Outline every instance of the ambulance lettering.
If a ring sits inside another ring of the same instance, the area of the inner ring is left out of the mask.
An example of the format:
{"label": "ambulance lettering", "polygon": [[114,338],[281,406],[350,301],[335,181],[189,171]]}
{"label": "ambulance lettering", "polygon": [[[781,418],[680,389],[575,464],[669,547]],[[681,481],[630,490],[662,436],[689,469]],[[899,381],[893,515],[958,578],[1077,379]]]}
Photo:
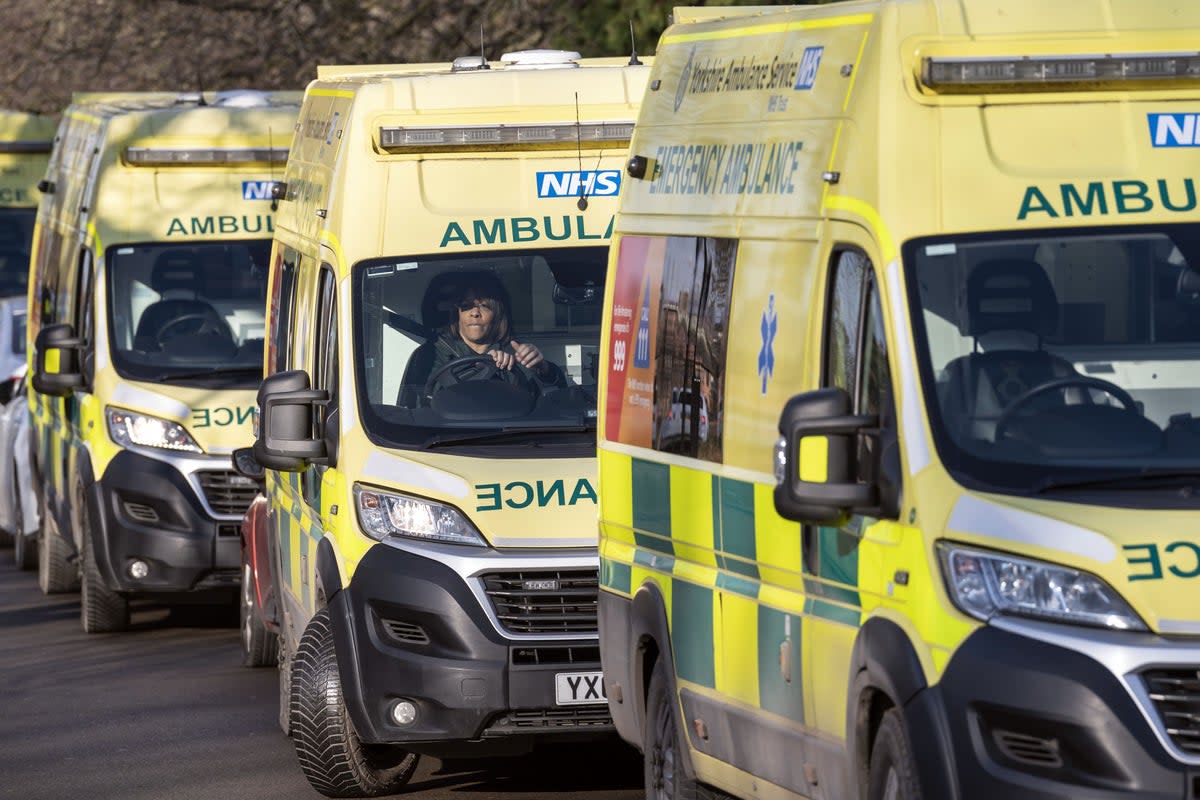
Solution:
{"label": "ambulance lettering", "polygon": [[596,505],[596,491],[587,479],[581,478],[576,481],[572,489],[562,479],[549,482],[539,480],[532,484],[520,481],[476,485],[477,511],[495,511],[503,508],[524,509],[535,505],[539,508],[554,506],[574,506],[581,502]]}
{"label": "ambulance lettering", "polygon": [[5,187],[0,187],[0,204],[24,204],[29,202],[29,195],[27,191],[23,189],[17,189]]}
{"label": "ambulance lettering", "polygon": [[252,420],[255,408],[253,406],[236,408],[222,407],[193,409],[192,416],[192,427],[197,428],[238,426],[246,424]]}
{"label": "ambulance lettering", "polygon": [[178,217],[172,218],[166,232],[166,237],[179,236],[192,236],[270,233],[274,233],[273,218],[269,215],[221,215],[219,216],[195,217],[188,218]]}
{"label": "ambulance lettering", "polygon": [[475,220],[469,223],[452,222],[447,225],[439,246],[443,249],[453,242],[464,246],[535,242],[544,238],[551,241],[577,240],[611,240],[614,218],[610,216],[603,231],[589,226],[588,222],[583,215],[563,215],[559,216],[498,218],[488,220]]}
{"label": "ambulance lettering", "polygon": [[1061,217],[1122,215],[1139,214],[1160,210],[1178,213],[1194,212],[1197,207],[1196,181],[1192,178],[1160,179],[1151,181],[1130,180],[1081,184],[1068,183],[1052,188],[1030,186],[1025,189],[1017,217],[1018,222],[1033,217],[1037,219],[1053,219]]}
{"label": "ambulance lettering", "polygon": [[650,193],[669,195],[790,195],[796,192],[795,178],[803,145],[800,141],[745,144],[680,145],[662,146],[657,149]]}
{"label": "ambulance lettering", "polygon": [[1181,540],[1164,545],[1148,544],[1125,545],[1126,559],[1132,573],[1128,577],[1128,581],[1153,580],[1162,580],[1167,572],[1176,577],[1188,579],[1200,577],[1200,545],[1186,540]]}

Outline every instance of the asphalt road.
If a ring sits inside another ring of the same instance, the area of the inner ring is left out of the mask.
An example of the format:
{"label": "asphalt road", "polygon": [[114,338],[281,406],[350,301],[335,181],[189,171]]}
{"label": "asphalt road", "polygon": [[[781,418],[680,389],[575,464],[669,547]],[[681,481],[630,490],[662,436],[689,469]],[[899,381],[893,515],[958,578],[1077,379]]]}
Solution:
{"label": "asphalt road", "polygon": [[[86,636],[80,629],[78,595],[43,596],[32,573],[19,573],[13,566],[9,549],[0,551],[0,798],[31,800],[107,800],[228,800],[320,797],[302,777],[289,739],[276,727],[277,689],[275,670],[241,668],[235,611],[223,615],[199,608],[174,612],[154,607],[136,607],[130,633]],[[403,797],[419,800],[546,800],[641,800],[641,757],[621,743],[558,748],[519,758],[480,762],[446,762],[425,758]]]}

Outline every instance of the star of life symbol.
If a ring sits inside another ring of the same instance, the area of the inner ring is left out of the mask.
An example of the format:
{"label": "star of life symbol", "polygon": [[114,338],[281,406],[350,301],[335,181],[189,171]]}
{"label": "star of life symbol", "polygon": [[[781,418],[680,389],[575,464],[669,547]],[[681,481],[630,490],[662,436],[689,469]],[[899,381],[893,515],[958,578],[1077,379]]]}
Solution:
{"label": "star of life symbol", "polygon": [[633,367],[642,369],[650,367],[650,288],[647,282],[640,314],[635,343],[633,363]]}
{"label": "star of life symbol", "polygon": [[775,364],[775,358],[773,350],[773,344],[777,331],[777,314],[774,308],[774,294],[769,295],[768,306],[762,316],[760,331],[762,339],[762,345],[758,357],[758,373],[762,380],[761,394],[766,394],[768,381],[772,377]]}

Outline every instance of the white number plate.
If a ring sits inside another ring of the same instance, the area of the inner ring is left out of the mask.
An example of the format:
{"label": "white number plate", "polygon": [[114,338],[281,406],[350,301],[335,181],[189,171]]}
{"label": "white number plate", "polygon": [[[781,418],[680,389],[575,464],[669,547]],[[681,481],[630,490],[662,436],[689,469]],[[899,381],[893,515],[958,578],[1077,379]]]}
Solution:
{"label": "white number plate", "polygon": [[595,672],[557,673],[555,677],[556,701],[558,705],[601,704],[607,703],[607,697],[603,682],[603,672]]}

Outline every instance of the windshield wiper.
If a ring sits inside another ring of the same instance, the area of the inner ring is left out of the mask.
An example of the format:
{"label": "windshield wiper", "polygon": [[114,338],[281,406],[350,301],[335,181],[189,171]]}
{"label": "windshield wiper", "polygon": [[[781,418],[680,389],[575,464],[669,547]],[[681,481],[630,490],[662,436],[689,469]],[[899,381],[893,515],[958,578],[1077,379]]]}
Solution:
{"label": "windshield wiper", "polygon": [[[512,427],[480,433],[464,435],[436,435],[426,440],[421,447],[426,450],[469,443],[488,442],[498,443],[505,440],[528,435],[570,433],[591,433],[595,431],[595,424],[587,425],[528,427]],[[524,446],[538,446],[538,442],[528,442]]]}
{"label": "windshield wiper", "polygon": [[1194,485],[1200,488],[1200,469],[1162,469],[1144,468],[1139,470],[1091,478],[1062,480],[1051,477],[1044,479],[1034,486],[1034,491],[1038,493],[1068,489],[1114,488],[1147,489],[1168,488],[1175,485]]}
{"label": "windshield wiper", "polygon": [[190,379],[225,375],[236,376],[261,376],[263,371],[262,366],[246,366],[242,367],[218,367],[188,372],[170,372],[162,373],[148,380],[156,382],[184,379]]}

